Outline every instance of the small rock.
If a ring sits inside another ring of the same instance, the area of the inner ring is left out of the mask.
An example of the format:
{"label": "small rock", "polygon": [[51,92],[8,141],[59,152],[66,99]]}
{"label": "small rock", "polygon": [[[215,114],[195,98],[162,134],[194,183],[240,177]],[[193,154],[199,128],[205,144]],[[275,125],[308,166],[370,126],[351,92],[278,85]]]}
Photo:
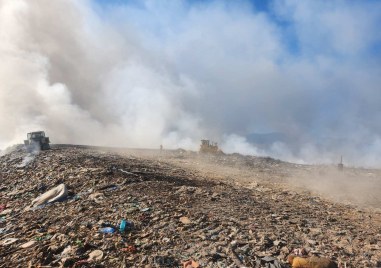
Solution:
{"label": "small rock", "polygon": [[314,240],[309,239],[308,241],[307,239],[307,243],[311,245],[315,245],[318,243]]}
{"label": "small rock", "polygon": [[88,261],[98,261],[102,260],[104,253],[103,255],[103,251],[99,250],[96,250],[92,251],[89,255]]}
{"label": "small rock", "polygon": [[191,224],[192,223],[188,217],[181,217],[180,220],[183,224],[188,225],[186,224]]}

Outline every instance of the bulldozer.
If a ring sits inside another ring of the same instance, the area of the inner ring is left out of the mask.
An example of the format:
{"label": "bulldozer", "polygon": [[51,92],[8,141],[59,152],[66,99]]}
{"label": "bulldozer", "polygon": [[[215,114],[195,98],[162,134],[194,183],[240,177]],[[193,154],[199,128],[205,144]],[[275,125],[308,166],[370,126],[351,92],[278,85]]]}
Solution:
{"label": "bulldozer", "polygon": [[213,142],[211,142],[208,140],[201,140],[200,150],[198,151],[201,153],[205,153],[216,154],[220,151],[219,150],[217,143]]}
{"label": "bulldozer", "polygon": [[31,132],[27,134],[27,140],[24,140],[24,143],[28,151],[41,150],[46,150],[50,149],[50,144],[49,146],[50,141],[48,136],[47,138],[44,131],[39,131],[35,132]]}

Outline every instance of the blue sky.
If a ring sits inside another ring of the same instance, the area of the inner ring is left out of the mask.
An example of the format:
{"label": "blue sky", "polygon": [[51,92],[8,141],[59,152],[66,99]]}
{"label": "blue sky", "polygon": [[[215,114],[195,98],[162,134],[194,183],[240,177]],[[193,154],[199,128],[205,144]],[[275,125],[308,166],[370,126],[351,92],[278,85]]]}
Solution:
{"label": "blue sky", "polygon": [[[297,9],[302,9],[304,4],[297,4],[297,1],[282,1],[278,0],[272,1],[255,0],[229,1],[212,1],[191,0],[187,1],[173,1],[171,3],[181,3],[184,9],[191,9],[192,7],[213,5],[223,3],[227,8],[232,7],[236,8],[239,7],[254,14],[263,13],[269,21],[277,26],[283,35],[283,41],[288,48],[290,53],[299,53],[302,46],[298,30],[302,23],[308,23],[312,24],[306,26],[312,26],[316,22],[315,28],[319,26],[320,21],[313,21],[319,17],[320,12],[326,13],[330,11],[340,13],[350,12],[354,13],[349,15],[354,15],[353,20],[362,20],[363,17],[356,18],[356,10],[362,10],[362,12],[373,11],[372,13],[380,13],[380,2],[375,0],[369,0],[359,1],[355,0],[347,1],[323,1],[318,4],[311,1],[307,2],[306,9],[311,8],[315,8],[305,13],[310,13],[311,19],[307,22],[302,21],[305,19],[300,16],[303,11]],[[144,10],[148,13],[152,12],[149,6],[162,7],[166,6],[170,8],[177,5],[169,4],[171,1],[150,1],[124,0],[95,0],[95,3],[99,4],[99,9],[101,13],[107,10],[103,15],[107,16],[109,9],[123,9],[125,7],[138,10]],[[366,53],[371,56],[375,55],[379,56],[381,52],[381,44],[379,36],[374,41],[369,43]],[[168,13],[174,17],[179,10],[172,10],[174,13]],[[381,24],[379,16],[377,16],[378,22],[372,22]],[[319,49],[323,49],[319,42]],[[322,35],[322,40],[325,38]],[[366,14],[360,14],[363,16]],[[341,55],[335,55],[338,57]]]}

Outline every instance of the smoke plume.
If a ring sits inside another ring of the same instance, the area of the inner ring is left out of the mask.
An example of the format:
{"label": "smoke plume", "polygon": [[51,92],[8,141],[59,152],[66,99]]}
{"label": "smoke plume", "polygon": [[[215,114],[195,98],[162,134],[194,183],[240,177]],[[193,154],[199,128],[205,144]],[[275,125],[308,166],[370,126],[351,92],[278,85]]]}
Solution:
{"label": "smoke plume", "polygon": [[[22,142],[28,131],[45,130],[53,143],[66,143],[159,148],[160,143],[166,148],[197,149],[200,138],[209,138],[219,142],[224,151],[269,155],[286,160],[314,163],[338,161],[341,154],[349,164],[357,165],[380,166],[381,152],[381,126],[379,122],[381,97],[381,35],[379,29],[381,21],[381,4],[376,1],[316,1],[273,0],[266,6],[258,6],[256,1],[146,1],[4,0],[0,0],[0,147]],[[259,146],[248,138],[252,133],[275,133],[286,135],[286,140],[274,140],[266,146]]]}

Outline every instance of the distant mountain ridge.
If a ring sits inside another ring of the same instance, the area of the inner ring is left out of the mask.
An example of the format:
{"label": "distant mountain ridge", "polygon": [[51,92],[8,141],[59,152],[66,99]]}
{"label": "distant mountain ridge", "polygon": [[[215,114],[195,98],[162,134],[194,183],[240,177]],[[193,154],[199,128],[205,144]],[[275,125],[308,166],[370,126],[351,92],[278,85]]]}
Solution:
{"label": "distant mountain ridge", "polygon": [[247,142],[252,143],[265,147],[269,146],[276,142],[282,142],[287,143],[290,141],[289,137],[282,133],[276,132],[272,132],[268,133],[252,133],[246,136]]}

